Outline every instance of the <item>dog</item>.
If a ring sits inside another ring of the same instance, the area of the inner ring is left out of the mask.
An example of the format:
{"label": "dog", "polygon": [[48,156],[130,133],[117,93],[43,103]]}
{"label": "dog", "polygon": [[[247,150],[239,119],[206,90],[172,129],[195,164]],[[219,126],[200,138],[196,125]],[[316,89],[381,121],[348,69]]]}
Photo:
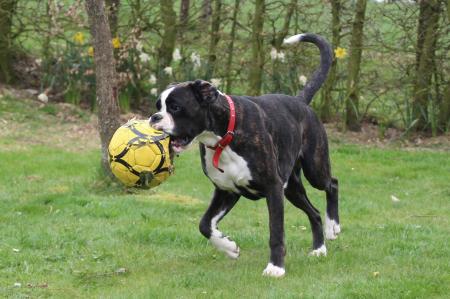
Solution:
{"label": "dog", "polygon": [[317,256],[326,255],[323,227],[320,213],[308,199],[300,176],[301,170],[305,177],[314,188],[325,191],[327,203],[325,225],[325,238],[334,240],[340,232],[340,225],[338,211],[338,180],[331,175],[331,171],[327,137],[324,127],[308,104],[325,80],[332,62],[332,49],[324,38],[315,34],[307,33],[292,36],[284,40],[284,44],[293,44],[299,42],[307,42],[315,44],[320,50],[320,65],[306,83],[304,89],[296,96],[277,94],[268,94],[260,96],[228,96],[221,92],[209,82],[198,80],[171,85],[161,93],[156,105],[159,111],[151,116],[149,120],[151,126],[165,132],[171,136],[171,149],[178,154],[196,139],[199,143],[202,168],[215,187],[211,202],[199,225],[200,232],[218,249],[232,258],[238,258],[240,250],[237,244],[218,229],[218,224],[242,196],[252,200],[266,198],[269,212],[270,246],[270,260],[263,272],[265,276],[280,277],[285,274],[284,259],[285,254],[284,227],[284,196],[295,206],[306,213],[310,221],[313,239],[311,255]]}

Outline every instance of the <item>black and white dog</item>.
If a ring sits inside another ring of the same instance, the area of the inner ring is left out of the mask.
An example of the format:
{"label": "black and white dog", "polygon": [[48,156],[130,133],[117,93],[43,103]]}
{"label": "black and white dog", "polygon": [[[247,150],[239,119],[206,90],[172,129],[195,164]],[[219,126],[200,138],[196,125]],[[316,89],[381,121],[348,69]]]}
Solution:
{"label": "black and white dog", "polygon": [[300,41],[313,43],[320,49],[321,63],[298,96],[290,96],[278,94],[269,94],[256,97],[248,96],[226,96],[208,82],[199,80],[181,83],[170,86],[162,92],[157,103],[158,112],[150,117],[151,126],[170,134],[172,149],[176,152],[182,152],[194,139],[199,141],[203,171],[216,187],[209,207],[200,222],[200,231],[217,248],[232,258],[238,258],[240,250],[236,243],[219,231],[217,226],[219,222],[233,207],[241,196],[254,200],[265,197],[268,205],[270,234],[270,260],[262,275],[277,277],[285,275],[284,262],[285,251],[284,236],[284,196],[295,206],[306,213],[310,221],[313,238],[313,250],[310,255],[318,256],[327,254],[321,217],[319,212],[308,199],[300,175],[301,171],[313,187],[326,192],[327,206],[326,210],[325,235],[326,239],[335,239],[340,231],[338,209],[338,181],[331,174],[327,137],[323,126],[313,111],[308,105],[325,80],[332,61],[332,51],[330,45],[320,36],[310,33],[295,35],[284,40],[285,44],[292,44]]}

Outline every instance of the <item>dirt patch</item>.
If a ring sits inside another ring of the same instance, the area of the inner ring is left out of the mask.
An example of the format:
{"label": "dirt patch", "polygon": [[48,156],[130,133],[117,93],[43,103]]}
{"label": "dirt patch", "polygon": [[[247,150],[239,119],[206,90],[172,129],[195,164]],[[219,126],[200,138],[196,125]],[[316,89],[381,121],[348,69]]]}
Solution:
{"label": "dirt patch", "polygon": [[390,128],[383,130],[377,125],[366,123],[362,124],[361,132],[344,132],[338,128],[340,128],[340,124],[334,123],[327,123],[325,126],[330,141],[334,143],[346,143],[373,146],[383,148],[400,148],[408,150],[427,150],[450,151],[450,133],[434,137],[430,137],[415,133],[408,136],[402,131],[394,128]]}
{"label": "dirt patch", "polygon": [[[37,91],[28,89],[23,90],[7,87],[0,85],[0,101],[6,96],[15,99],[12,101],[20,101],[21,105],[17,111],[0,112],[0,124],[4,127],[0,132],[0,137],[6,137],[14,141],[2,146],[3,149],[25,147],[30,144],[40,144],[60,148],[71,151],[76,151],[100,148],[100,141],[97,128],[98,120],[95,114],[89,111],[67,103],[42,103],[37,98]],[[430,137],[418,134],[406,136],[403,131],[392,128],[382,130],[379,126],[368,123],[364,123],[360,132],[344,132],[339,129],[340,123],[329,123],[325,125],[330,143],[346,143],[385,148],[401,148],[409,150],[427,150],[450,151],[450,133],[434,137]],[[120,122],[124,123],[133,118],[146,119],[150,116],[134,113],[128,113],[120,115]],[[15,104],[6,102],[6,105]]]}

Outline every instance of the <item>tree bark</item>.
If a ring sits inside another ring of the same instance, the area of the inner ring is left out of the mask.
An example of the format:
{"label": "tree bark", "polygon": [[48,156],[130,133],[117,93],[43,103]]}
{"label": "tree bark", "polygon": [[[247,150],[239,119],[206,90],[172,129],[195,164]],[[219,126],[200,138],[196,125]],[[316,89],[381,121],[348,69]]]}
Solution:
{"label": "tree bark", "polygon": [[108,17],[110,28],[111,34],[113,37],[117,36],[118,24],[118,17],[120,4],[120,0],[105,0],[108,11]]}
{"label": "tree bark", "polygon": [[[320,116],[322,121],[326,122],[331,120],[331,114],[332,92],[335,85],[337,69],[338,60],[334,57],[327,79],[322,90],[322,100],[320,110]],[[340,46],[341,32],[341,24],[340,20],[341,10],[341,0],[331,0],[332,12],[332,45],[334,49]]]}
{"label": "tree bark", "polygon": [[189,22],[190,4],[190,0],[181,0],[180,9],[179,22],[178,20],[177,31],[178,41],[181,45],[181,49],[185,43],[183,39],[184,39],[184,35],[187,30],[189,30],[188,28]]}
{"label": "tree bark", "polygon": [[[291,0],[288,4],[283,7],[286,11],[286,16],[285,16],[282,28],[276,32],[274,34],[272,42],[272,46],[280,53],[284,38],[288,35],[288,33],[293,13],[296,11],[297,0]],[[278,59],[272,59],[272,76],[273,92],[280,93],[284,93],[283,86],[283,79],[280,74],[280,70],[281,61]]]}
{"label": "tree bark", "polygon": [[232,20],[232,25],[230,35],[230,42],[227,60],[226,67],[226,71],[227,76],[226,83],[226,91],[227,93],[231,93],[232,83],[232,79],[231,74],[233,57],[234,53],[234,44],[236,36],[237,16],[238,16],[240,0],[235,0],[235,1]]}
{"label": "tree bark", "polygon": [[179,24],[180,22],[180,27],[185,28],[187,25],[189,19],[190,1],[191,0],[181,0],[180,13]]}
{"label": "tree bark", "polygon": [[111,171],[109,165],[108,146],[112,136],[116,130],[120,126],[119,119],[119,108],[117,98],[118,93],[116,81],[117,77],[116,74],[110,30],[104,2],[103,0],[86,0],[85,5],[89,20],[91,34],[93,38],[95,71],[96,75],[96,93],[98,109],[98,115],[99,129],[102,151],[102,165],[107,174],[111,175]]}
{"label": "tree bark", "polygon": [[447,14],[448,22],[450,22],[450,0],[447,0]]}
{"label": "tree bark", "polygon": [[438,124],[442,132],[449,131],[450,129],[450,82],[447,82],[446,88],[445,88],[443,96],[442,101],[439,106],[439,109]]}
{"label": "tree bark", "polygon": [[172,76],[163,70],[171,65],[172,59],[175,46],[176,36],[176,14],[173,8],[173,0],[160,0],[161,17],[163,22],[164,32],[162,38],[161,44],[158,50],[158,83],[157,85],[160,92],[165,89],[170,82]]}
{"label": "tree bark", "polygon": [[204,27],[203,24],[207,23],[212,13],[212,7],[211,0],[203,0],[202,9],[201,20],[202,22],[201,27]]}
{"label": "tree bark", "polygon": [[352,28],[352,35],[350,47],[350,52],[348,64],[347,96],[346,99],[346,107],[345,128],[354,131],[360,131],[360,121],[358,118],[359,94],[359,77],[361,60],[363,43],[363,33],[367,0],[358,0],[356,4],[356,8],[354,20]]}
{"label": "tree bark", "polygon": [[290,24],[292,17],[293,14],[296,10],[297,0],[291,0],[287,7],[286,17],[285,17],[282,29],[276,35],[274,41],[273,46],[279,51],[283,43],[284,38],[286,37],[289,31]]}
{"label": "tree bark", "polygon": [[416,63],[416,73],[414,85],[413,112],[412,110],[413,119],[417,120],[417,123],[415,127],[416,130],[424,130],[429,129],[429,120],[428,105],[431,98],[431,87],[433,71],[432,66],[434,62],[439,24],[440,0],[431,0],[423,1],[420,1],[420,9],[417,34]]}
{"label": "tree bark", "polygon": [[213,9],[212,17],[210,37],[210,44],[209,46],[206,76],[205,76],[207,80],[211,79],[214,75],[215,71],[215,66],[217,58],[216,52],[218,43],[220,39],[220,27],[221,23],[222,5],[222,0],[215,0],[214,11]]}
{"label": "tree bark", "polygon": [[252,28],[252,59],[250,67],[249,84],[248,91],[249,95],[259,95],[261,91],[262,83],[262,79],[264,63],[264,52],[263,30],[265,14],[265,0],[255,0],[255,10]]}
{"label": "tree bark", "polygon": [[16,8],[17,0],[0,0],[0,82],[10,83],[13,79],[12,64],[13,55],[12,42],[12,21]]}

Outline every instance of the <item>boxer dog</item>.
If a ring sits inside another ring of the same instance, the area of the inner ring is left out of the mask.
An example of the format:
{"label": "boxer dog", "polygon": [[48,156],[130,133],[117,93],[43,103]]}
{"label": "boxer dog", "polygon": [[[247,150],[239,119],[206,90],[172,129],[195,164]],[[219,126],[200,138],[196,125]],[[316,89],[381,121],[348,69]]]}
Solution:
{"label": "boxer dog", "polygon": [[200,232],[218,249],[232,258],[238,258],[240,250],[236,243],[218,229],[218,223],[233,207],[241,196],[254,200],[266,198],[269,212],[270,246],[270,260],[262,274],[279,278],[285,274],[284,261],[285,252],[284,229],[284,196],[295,206],[306,213],[310,221],[313,239],[311,256],[326,255],[323,227],[320,213],[308,199],[300,176],[301,170],[304,176],[314,188],[325,191],[327,202],[325,224],[325,238],[334,240],[340,232],[338,209],[338,180],[331,175],[327,136],[324,127],[308,104],[325,80],[332,61],[332,49],[326,40],[318,35],[309,33],[295,35],[284,40],[285,44],[304,42],[313,43],[320,49],[321,64],[305,85],[304,89],[296,96],[277,94],[268,94],[260,96],[228,96],[221,92],[209,82],[199,80],[173,84],[162,92],[157,102],[158,112],[151,116],[150,125],[171,135],[171,148],[177,153],[182,151],[195,140],[199,141],[202,167],[205,174],[216,187],[210,204],[199,225]]}

